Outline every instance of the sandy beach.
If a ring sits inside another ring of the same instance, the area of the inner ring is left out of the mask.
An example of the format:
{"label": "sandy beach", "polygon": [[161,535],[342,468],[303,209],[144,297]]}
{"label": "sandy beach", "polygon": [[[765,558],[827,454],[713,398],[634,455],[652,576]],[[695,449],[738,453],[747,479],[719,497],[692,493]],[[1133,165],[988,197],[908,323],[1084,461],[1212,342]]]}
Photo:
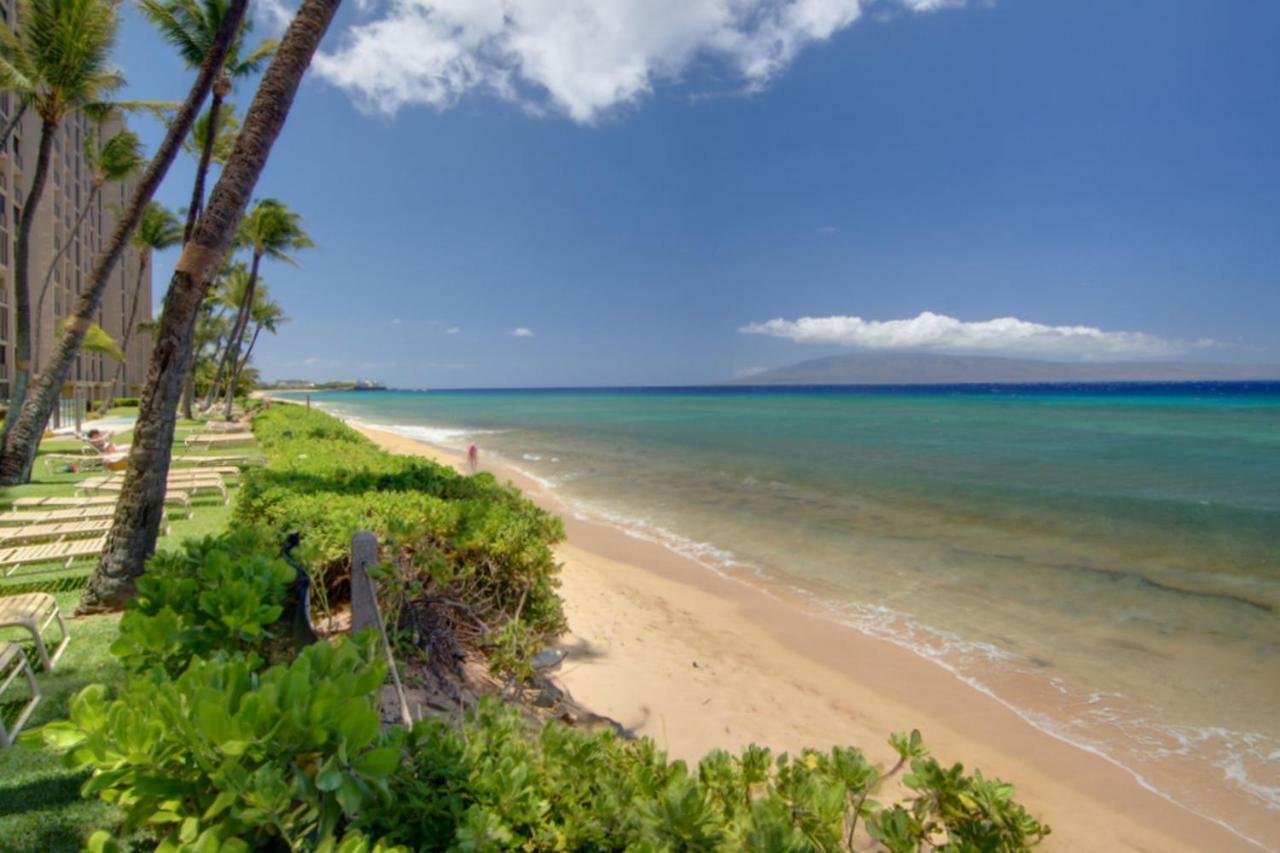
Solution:
{"label": "sandy beach", "polygon": [[[817,616],[784,591],[720,576],[691,559],[607,525],[575,518],[536,482],[487,458],[482,466],[565,519],[568,538],[557,550],[562,563],[562,589],[570,630],[562,645],[570,651],[558,677],[579,701],[654,740],[673,756],[691,760],[716,747],[734,750],[753,742],[779,750],[844,743],[857,745],[875,760],[889,763],[888,734],[917,727],[940,760],[957,761],[1016,783],[1020,800],[1054,828],[1045,850],[1254,850],[1265,849],[1145,788],[1126,769],[1037,729],[1000,701],[962,682],[941,667],[891,643]],[[387,451],[420,455],[461,468],[463,457],[449,450],[352,423]]]}

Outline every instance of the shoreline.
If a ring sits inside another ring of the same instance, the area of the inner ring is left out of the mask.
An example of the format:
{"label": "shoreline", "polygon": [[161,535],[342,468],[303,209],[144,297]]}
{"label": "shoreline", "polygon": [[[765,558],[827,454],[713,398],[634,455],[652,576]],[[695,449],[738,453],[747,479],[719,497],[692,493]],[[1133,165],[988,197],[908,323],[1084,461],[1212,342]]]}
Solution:
{"label": "shoreline", "polygon": [[[873,761],[889,761],[888,733],[918,727],[941,761],[960,761],[1016,784],[1020,801],[1055,829],[1044,849],[1257,850],[1265,848],[1213,819],[1196,814],[1144,785],[1134,773],[1110,759],[1035,727],[1011,706],[904,647],[817,615],[785,589],[718,574],[696,560],[602,522],[577,517],[539,483],[506,465],[485,459],[482,468],[520,487],[531,499],[564,519],[568,540],[557,548],[569,632],[560,643],[569,653],[558,677],[580,702],[651,738],[675,757],[693,760],[715,747],[734,750],[754,741],[780,751],[847,743],[859,746]],[[348,423],[390,452],[426,457],[461,469],[464,461],[460,452],[346,419]]]}

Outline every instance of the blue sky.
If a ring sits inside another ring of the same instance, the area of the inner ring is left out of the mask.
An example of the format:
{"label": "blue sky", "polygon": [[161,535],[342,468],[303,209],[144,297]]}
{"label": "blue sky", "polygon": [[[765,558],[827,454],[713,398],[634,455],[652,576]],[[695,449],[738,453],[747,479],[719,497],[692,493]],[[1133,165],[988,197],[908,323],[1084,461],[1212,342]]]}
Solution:
{"label": "blue sky", "polygon": [[[859,347],[1029,355],[1063,359],[1147,357],[1280,362],[1280,111],[1275,94],[1280,75],[1280,4],[1185,0],[1001,0],[952,4],[935,0],[742,0],[732,18],[718,0],[376,0],[342,10],[258,188],[299,210],[317,244],[295,269],[272,264],[265,278],[293,321],[254,355],[267,377],[372,377],[402,387],[700,383]],[[143,22],[128,12],[120,52],[135,95],[179,99],[191,79]],[[159,198],[177,208],[189,194],[191,164],[176,165]],[[157,261],[157,304],[177,253]],[[251,85],[232,98],[247,106]]]}

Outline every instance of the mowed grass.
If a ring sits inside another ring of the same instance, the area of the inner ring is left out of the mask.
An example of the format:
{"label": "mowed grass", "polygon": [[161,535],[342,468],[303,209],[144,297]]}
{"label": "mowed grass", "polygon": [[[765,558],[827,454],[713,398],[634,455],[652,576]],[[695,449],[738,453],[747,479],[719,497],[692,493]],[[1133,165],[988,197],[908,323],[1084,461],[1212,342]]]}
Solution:
{"label": "mowed grass", "polygon": [[[55,753],[18,746],[0,751],[0,851],[79,851],[93,830],[115,826],[119,818],[114,807],[98,800],[82,800],[78,791],[88,774],[68,770]],[[118,684],[123,670],[108,650],[117,633],[119,614],[70,618],[95,562],[86,559],[65,570],[28,575],[25,569],[0,580],[0,596],[29,591],[47,591],[55,596],[68,620],[72,641],[52,672],[42,671],[29,641],[22,643],[28,650],[44,697],[23,730],[66,716],[72,696],[90,683]],[[193,516],[188,519],[170,511],[171,530],[157,541],[157,550],[175,547],[185,539],[223,532],[229,523],[231,507],[214,496],[193,499]],[[76,482],[103,472],[63,472],[58,464],[51,473],[42,458],[37,458],[32,484],[0,490],[0,510],[7,510],[16,498],[34,496],[74,496]],[[258,452],[256,447],[248,446],[216,451],[188,451],[183,443],[186,436],[203,428],[200,421],[179,421],[173,454],[218,455]],[[14,683],[0,707],[6,721],[11,721],[28,696],[24,679]],[[45,440],[39,453],[77,453],[81,444],[74,440]],[[26,632],[0,629],[0,639],[19,641]],[[112,435],[113,442],[126,445],[131,437],[128,431]],[[137,412],[133,410],[113,410],[112,414]],[[49,639],[57,633],[51,627]]]}

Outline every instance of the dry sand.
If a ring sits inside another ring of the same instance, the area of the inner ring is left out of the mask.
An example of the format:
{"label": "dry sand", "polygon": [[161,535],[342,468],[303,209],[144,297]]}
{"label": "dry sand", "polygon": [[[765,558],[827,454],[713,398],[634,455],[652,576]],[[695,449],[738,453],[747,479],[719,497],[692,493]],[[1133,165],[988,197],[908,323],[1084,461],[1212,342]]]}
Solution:
{"label": "dry sand", "polygon": [[[570,651],[558,676],[577,700],[657,742],[673,756],[693,760],[712,748],[736,749],[753,742],[781,751],[840,743],[857,745],[876,761],[891,763],[887,737],[893,731],[918,728],[941,761],[958,761],[1016,783],[1020,801],[1054,828],[1044,850],[1260,850],[1215,822],[1192,813],[1141,786],[1130,773],[1107,760],[1039,731],[1003,704],[906,649],[816,616],[781,591],[719,576],[697,562],[610,526],[574,518],[535,482],[487,460],[482,467],[524,489],[533,500],[564,517],[569,538],[556,550],[562,562],[562,591],[571,632],[562,645]],[[405,437],[352,424],[390,452],[424,456],[462,468],[462,455]]]}

